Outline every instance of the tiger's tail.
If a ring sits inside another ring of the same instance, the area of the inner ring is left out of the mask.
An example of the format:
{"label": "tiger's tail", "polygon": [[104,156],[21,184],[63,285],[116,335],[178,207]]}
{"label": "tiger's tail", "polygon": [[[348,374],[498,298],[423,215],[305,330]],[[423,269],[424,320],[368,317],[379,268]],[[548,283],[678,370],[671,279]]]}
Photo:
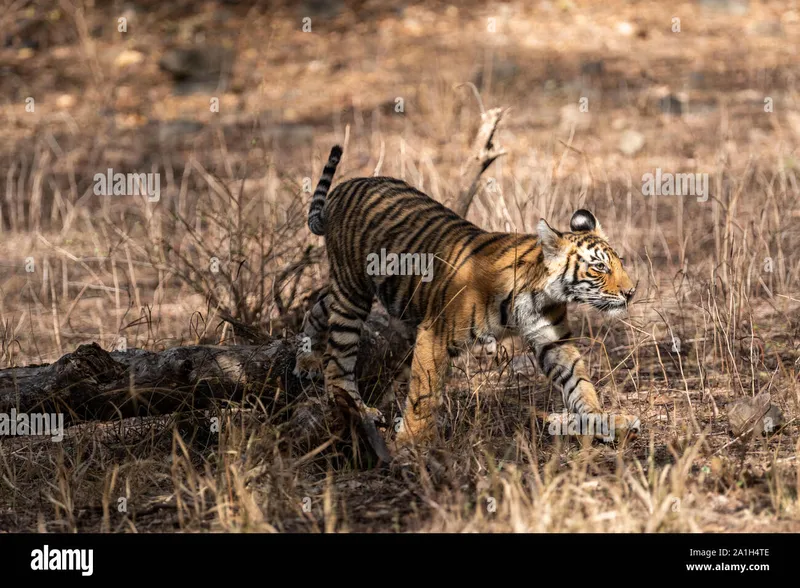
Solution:
{"label": "tiger's tail", "polygon": [[317,235],[324,235],[324,206],[329,188],[343,152],[341,145],[335,145],[331,150],[329,157],[314,193],[309,210],[308,221],[308,225],[311,231]]}

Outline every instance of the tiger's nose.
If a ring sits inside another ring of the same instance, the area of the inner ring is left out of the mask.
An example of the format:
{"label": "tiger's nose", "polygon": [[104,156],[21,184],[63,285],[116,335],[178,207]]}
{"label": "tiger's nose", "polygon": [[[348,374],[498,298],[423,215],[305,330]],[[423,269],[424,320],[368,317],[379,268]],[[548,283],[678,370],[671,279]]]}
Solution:
{"label": "tiger's nose", "polygon": [[624,296],[628,302],[632,299],[636,291],[636,287],[630,287],[632,288],[622,290],[621,292]]}

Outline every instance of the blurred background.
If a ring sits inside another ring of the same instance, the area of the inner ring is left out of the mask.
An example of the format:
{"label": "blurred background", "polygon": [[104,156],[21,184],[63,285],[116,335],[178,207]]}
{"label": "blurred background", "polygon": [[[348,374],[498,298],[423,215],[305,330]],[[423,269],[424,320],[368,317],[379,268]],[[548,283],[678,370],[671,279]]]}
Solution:
{"label": "blurred background", "polygon": [[[694,2],[344,2],[8,2],[1,18],[4,195],[0,200],[6,338],[15,339],[41,330],[36,353],[42,361],[87,338],[111,341],[124,331],[137,343],[187,339],[185,316],[220,308],[266,327],[299,299],[291,294],[297,271],[273,285],[275,277],[301,261],[318,262],[320,242],[303,225],[310,182],[314,185],[332,143],[348,141],[338,178],[375,172],[402,177],[444,202],[451,203],[483,108],[509,107],[496,137],[509,153],[490,168],[469,217],[487,229],[531,231],[540,216],[563,225],[577,205],[590,207],[646,281],[658,276],[696,278],[730,289],[733,270],[751,294],[787,293],[798,281],[796,145],[800,132],[797,87],[800,14],[793,2],[700,1]],[[657,170],[708,175],[711,198],[642,195],[642,176]],[[159,173],[160,199],[94,194],[95,174]],[[179,319],[148,334],[130,327],[149,305],[148,318]],[[30,256],[38,267],[32,276],[23,261]],[[219,260],[219,273],[208,273],[212,258]]]}

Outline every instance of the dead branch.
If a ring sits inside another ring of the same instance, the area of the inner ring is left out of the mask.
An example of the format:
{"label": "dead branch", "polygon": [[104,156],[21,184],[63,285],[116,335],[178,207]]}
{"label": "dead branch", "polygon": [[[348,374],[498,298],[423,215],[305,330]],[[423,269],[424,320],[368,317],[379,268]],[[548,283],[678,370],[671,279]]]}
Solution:
{"label": "dead branch", "polygon": [[497,146],[493,141],[495,131],[505,111],[501,108],[494,108],[481,114],[482,122],[473,143],[472,154],[462,173],[461,187],[459,195],[453,210],[465,219],[474,197],[477,192],[481,176],[493,161],[507,152],[503,149]]}

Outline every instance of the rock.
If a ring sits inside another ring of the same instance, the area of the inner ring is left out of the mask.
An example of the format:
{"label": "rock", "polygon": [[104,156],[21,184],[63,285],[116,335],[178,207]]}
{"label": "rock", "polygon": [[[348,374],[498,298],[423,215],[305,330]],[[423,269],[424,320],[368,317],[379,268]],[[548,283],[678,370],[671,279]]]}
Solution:
{"label": "rock", "polygon": [[767,391],[755,397],[747,397],[736,400],[729,405],[727,410],[729,423],[729,431],[735,436],[749,435],[748,431],[752,428],[752,432],[758,435],[773,434],[786,424],[784,416],[779,406],[770,403],[770,395]]}
{"label": "rock", "polygon": [[124,68],[129,66],[138,64],[144,61],[144,54],[138,51],[130,50],[124,50],[114,59],[114,66],[118,68]]}
{"label": "rock", "polygon": [[626,155],[631,156],[639,152],[643,147],[645,143],[644,135],[636,131],[630,129],[623,132],[619,144],[619,150]]}

